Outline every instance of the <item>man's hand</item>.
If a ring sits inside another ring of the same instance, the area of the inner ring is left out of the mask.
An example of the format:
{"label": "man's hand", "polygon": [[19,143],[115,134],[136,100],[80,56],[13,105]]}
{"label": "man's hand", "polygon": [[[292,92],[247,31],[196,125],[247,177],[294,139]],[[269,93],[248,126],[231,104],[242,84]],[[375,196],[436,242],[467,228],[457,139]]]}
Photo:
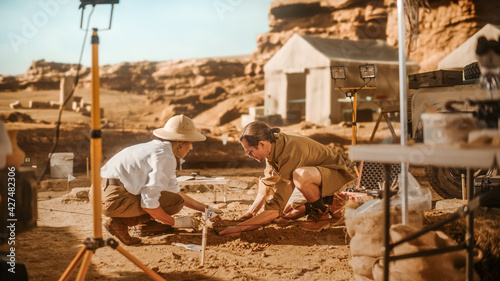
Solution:
{"label": "man's hand", "polygon": [[184,217],[174,218],[175,222],[173,226],[175,228],[189,228],[194,227],[193,220],[188,216],[182,216]]}
{"label": "man's hand", "polygon": [[217,207],[208,206],[206,209],[210,211],[214,212],[219,215],[223,213],[220,209],[216,208]]}

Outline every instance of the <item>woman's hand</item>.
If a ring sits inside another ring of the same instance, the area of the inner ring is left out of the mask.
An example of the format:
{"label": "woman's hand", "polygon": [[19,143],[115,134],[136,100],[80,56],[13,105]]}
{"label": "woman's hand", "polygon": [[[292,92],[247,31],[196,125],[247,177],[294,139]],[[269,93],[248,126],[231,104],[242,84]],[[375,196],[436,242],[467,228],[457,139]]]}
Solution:
{"label": "woman's hand", "polygon": [[237,219],[240,221],[244,221],[250,219],[254,217],[254,213],[252,212],[248,212],[244,214]]}
{"label": "woman's hand", "polygon": [[287,203],[284,208],[283,211],[284,214],[286,214],[290,212],[292,210],[293,210],[292,206],[288,203]]}
{"label": "woman's hand", "polygon": [[232,237],[240,236],[243,230],[238,226],[233,226],[229,227],[220,232],[219,231],[219,235],[225,236]]}
{"label": "woman's hand", "polygon": [[283,218],[288,219],[297,219],[304,216],[306,211],[305,205],[302,205],[294,209],[289,205],[287,204],[284,209],[283,214],[284,212]]}
{"label": "woman's hand", "polygon": [[277,218],[279,214],[278,210],[266,210],[256,215],[250,219],[240,223],[238,225],[226,228],[226,229],[219,233],[219,235],[236,236],[240,235],[242,231],[246,231],[258,228],[272,221]]}

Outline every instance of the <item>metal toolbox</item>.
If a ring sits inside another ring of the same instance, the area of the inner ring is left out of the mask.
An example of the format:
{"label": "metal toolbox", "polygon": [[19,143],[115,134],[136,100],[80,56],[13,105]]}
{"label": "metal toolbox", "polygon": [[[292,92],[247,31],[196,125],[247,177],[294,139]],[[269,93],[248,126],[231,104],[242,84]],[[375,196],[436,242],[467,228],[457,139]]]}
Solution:
{"label": "metal toolbox", "polygon": [[408,76],[409,80],[409,88],[414,89],[432,87],[459,85],[463,83],[463,76],[462,71],[438,70],[437,71],[415,74]]}

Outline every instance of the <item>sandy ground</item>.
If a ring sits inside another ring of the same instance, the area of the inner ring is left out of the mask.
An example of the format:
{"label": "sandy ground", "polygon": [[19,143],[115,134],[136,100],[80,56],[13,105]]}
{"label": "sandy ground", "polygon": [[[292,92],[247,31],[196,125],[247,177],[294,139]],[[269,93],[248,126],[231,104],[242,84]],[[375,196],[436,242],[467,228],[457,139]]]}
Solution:
{"label": "sandy ground", "polygon": [[[335,226],[318,233],[302,231],[298,226],[299,221],[282,224],[269,224],[258,229],[246,232],[239,237],[222,237],[217,235],[213,229],[209,229],[204,264],[200,265],[201,253],[171,244],[174,243],[194,244],[201,245],[201,236],[195,234],[201,232],[190,230],[179,230],[173,233],[144,237],[142,245],[132,246],[121,245],[127,251],[166,280],[353,280],[353,271],[349,264],[350,258],[349,238],[344,225]],[[84,240],[93,237],[93,220],[91,203],[86,201],[68,200],[67,193],[62,187],[55,190],[40,192],[38,196],[38,226],[29,231],[18,234],[16,238],[17,260],[26,265],[30,280],[55,280],[59,278],[81,249]],[[151,280],[146,274],[118,251],[106,246],[96,250],[87,273],[86,280]],[[197,200],[219,207],[223,212],[222,218],[225,225],[235,224],[236,218],[245,212],[255,197],[253,188],[230,188],[227,193],[227,204],[222,202],[222,194],[217,192],[218,203],[213,203],[214,193],[207,187],[201,187],[197,192],[195,187],[186,192]],[[238,170],[206,170],[207,176],[219,176],[231,174],[230,179],[251,182],[257,179],[249,174],[259,174],[260,169],[245,169],[246,177],[234,177]],[[422,187],[427,187],[421,169],[413,169],[413,174],[422,182]],[[191,210],[183,209],[179,215],[200,216]],[[112,237],[106,230],[102,228],[104,239]],[[0,250],[7,250],[7,245],[1,245]],[[73,274],[71,280],[76,277],[78,267]],[[441,211],[430,217],[443,215]],[[451,232],[462,232],[451,227]],[[435,200],[440,199],[434,194]]]}
{"label": "sandy ground", "polygon": [[[343,225],[330,228],[318,233],[305,232],[298,227],[298,221],[286,224],[270,224],[255,230],[243,233],[240,237],[220,237],[211,229],[208,234],[204,265],[200,265],[200,252],[184,249],[171,243],[201,244],[201,237],[187,231],[182,231],[143,238],[143,243],[138,246],[121,246],[127,251],[166,280],[352,280],[354,275],[349,262],[351,257],[349,245],[349,238]],[[67,200],[65,187],[49,181],[46,185],[58,186],[38,192],[38,218],[37,227],[16,235],[16,252],[17,262],[26,264],[30,280],[57,280],[82,248],[82,243],[88,238],[93,238],[93,220],[91,203],[84,201]],[[500,256],[500,226],[499,213],[481,209],[476,220],[476,243],[485,253],[486,261],[481,266],[483,280],[499,280]],[[85,280],[151,280],[147,275],[119,252],[109,247],[98,248],[92,258]],[[236,224],[235,219],[246,211],[255,197],[255,187],[230,187],[227,196],[228,202],[214,204],[224,211],[222,218],[225,225]],[[118,112],[106,116],[120,125],[120,120],[148,120],[145,115],[150,116],[148,108],[130,108],[130,104],[142,102],[143,97],[128,96],[119,98],[121,102],[127,99],[126,108],[117,105]],[[198,171],[200,175],[229,177],[245,181],[255,182],[261,173],[261,169],[229,170],[204,170]],[[351,135],[350,127],[338,125],[326,128],[309,128],[305,130],[299,126],[285,128],[307,134],[324,134],[330,137],[340,137],[349,140]],[[443,230],[458,242],[463,242],[465,230],[463,220],[455,224],[447,225]],[[200,201],[212,204],[214,194],[208,190],[191,190],[187,193]],[[41,110],[28,112],[36,120],[56,121],[55,111]],[[358,135],[360,141],[367,141],[373,129],[374,123],[360,123]],[[0,101],[0,113],[9,113],[7,99],[19,98],[20,93],[3,93],[7,98]],[[115,92],[105,92],[102,103],[111,108],[119,93]],[[422,169],[411,170],[423,188],[429,187]],[[430,222],[447,214],[450,210],[430,212],[426,219]],[[391,137],[387,127],[384,123],[377,132],[378,140]],[[41,123],[30,124],[16,123],[5,123],[12,128],[30,126],[37,127],[54,125]],[[86,118],[71,112],[66,122],[89,122]],[[58,98],[56,91],[47,91],[51,101]],[[197,215],[184,209],[180,215]],[[443,199],[433,192],[433,202]],[[103,239],[112,237],[103,228]],[[0,250],[9,250],[8,245],[2,244]],[[70,278],[76,278],[76,270]],[[398,123],[394,127],[398,132]]]}
{"label": "sandy ground", "polygon": [[[261,229],[247,232],[236,238],[218,236],[211,228],[208,234],[204,265],[200,265],[201,253],[172,245],[172,243],[197,244],[201,246],[201,236],[183,235],[193,233],[188,231],[179,231],[173,234],[160,235],[143,238],[143,244],[139,246],[123,246],[123,248],[166,280],[349,280],[352,276],[352,271],[348,263],[350,256],[347,237],[343,226],[334,227],[318,233],[303,232],[296,223],[280,225],[271,224]],[[38,228],[17,235],[18,261],[26,264],[30,280],[55,280],[61,276],[71,260],[82,247],[81,243],[87,238],[93,237],[93,231],[91,203],[74,201],[63,202],[65,192],[52,192],[39,193],[39,213]],[[119,252],[107,247],[97,250],[91,261],[86,280],[150,280],[143,272]],[[225,211],[222,216],[226,224],[230,224],[249,207],[254,197],[249,190],[231,188],[227,194],[228,204],[221,203],[213,204],[213,192],[187,193],[200,201],[215,205]],[[109,233],[103,228],[104,239],[110,238]],[[180,214],[195,214],[184,209]],[[221,193],[217,199],[222,199]]]}

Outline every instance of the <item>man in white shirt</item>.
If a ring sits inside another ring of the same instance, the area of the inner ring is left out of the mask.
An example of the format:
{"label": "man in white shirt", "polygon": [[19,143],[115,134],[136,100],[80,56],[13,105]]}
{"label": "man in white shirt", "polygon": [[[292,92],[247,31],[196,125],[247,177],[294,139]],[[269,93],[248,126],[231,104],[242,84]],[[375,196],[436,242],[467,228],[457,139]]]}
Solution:
{"label": "man in white shirt", "polygon": [[193,227],[191,217],[175,218],[171,216],[177,213],[185,206],[203,212],[208,208],[220,214],[220,211],[195,200],[181,192],[176,177],[176,168],[177,164],[176,157],[182,160],[193,147],[192,142],[203,141],[207,138],[197,131],[195,124],[191,119],[183,115],[177,115],[168,120],[164,127],[154,130],[153,134],[158,138],[149,142],[135,145],[124,149],[111,158],[101,169],[103,197],[102,203],[103,207],[103,214],[111,218],[105,224],[105,228],[123,243],[129,245],[140,243],[140,239],[136,237],[131,237],[127,228],[155,220],[169,226],[176,228]]}

